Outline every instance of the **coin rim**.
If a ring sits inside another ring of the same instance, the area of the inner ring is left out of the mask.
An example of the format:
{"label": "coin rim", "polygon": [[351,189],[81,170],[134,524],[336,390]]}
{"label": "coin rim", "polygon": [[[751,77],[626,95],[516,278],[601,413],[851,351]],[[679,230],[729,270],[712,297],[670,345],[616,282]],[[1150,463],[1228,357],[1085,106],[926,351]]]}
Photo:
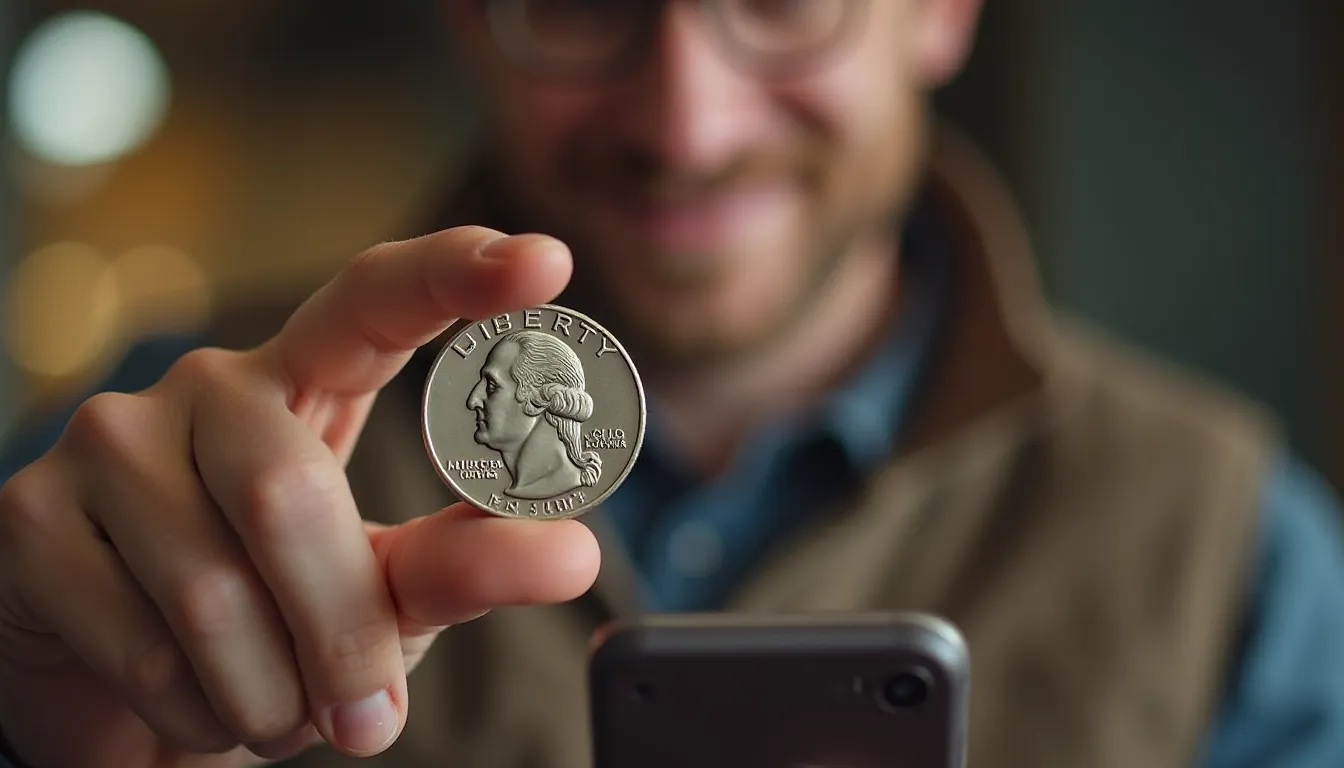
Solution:
{"label": "coin rim", "polygon": [[634,381],[638,400],[638,432],[630,458],[620,475],[600,496],[564,514],[541,517],[503,513],[477,501],[453,480],[434,450],[430,436],[429,417],[429,395],[431,383],[443,360],[450,350],[452,339],[465,328],[499,315],[482,318],[460,318],[449,326],[440,336],[444,341],[426,377],[421,398],[421,416],[422,438],[426,451],[437,474],[459,499],[478,509],[501,518],[545,521],[577,518],[595,509],[604,501],[624,482],[635,465],[643,445],[647,416],[646,396],[641,377],[632,359],[620,341],[605,326],[583,313],[559,305],[547,303],[508,311],[500,314],[519,313],[534,309],[549,310],[567,314],[592,324],[610,339],[626,362]]}

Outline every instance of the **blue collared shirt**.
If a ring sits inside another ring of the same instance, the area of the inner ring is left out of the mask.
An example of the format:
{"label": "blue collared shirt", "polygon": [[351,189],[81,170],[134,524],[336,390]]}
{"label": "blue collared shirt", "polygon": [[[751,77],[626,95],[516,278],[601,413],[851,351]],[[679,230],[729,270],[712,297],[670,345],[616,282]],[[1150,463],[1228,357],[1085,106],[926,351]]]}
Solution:
{"label": "blue collared shirt", "polygon": [[[656,413],[651,413],[647,452],[605,508],[643,576],[642,596],[652,610],[714,609],[752,569],[766,550],[841,488],[855,487],[859,478],[891,453],[909,392],[929,351],[948,283],[936,242],[913,228],[906,238],[901,308],[886,345],[817,411],[778,421],[748,441],[730,472],[714,484],[699,484],[658,445]],[[1221,711],[1209,731],[1202,768],[1341,768],[1344,764],[1344,540],[1338,503],[1322,479],[1286,453],[1269,468],[1263,487],[1259,558],[1251,586],[1254,605]],[[100,390],[137,391],[155,382],[177,358],[201,342],[193,338],[163,338],[137,346]],[[68,411],[21,433],[0,449],[0,483],[52,446],[69,416]]]}

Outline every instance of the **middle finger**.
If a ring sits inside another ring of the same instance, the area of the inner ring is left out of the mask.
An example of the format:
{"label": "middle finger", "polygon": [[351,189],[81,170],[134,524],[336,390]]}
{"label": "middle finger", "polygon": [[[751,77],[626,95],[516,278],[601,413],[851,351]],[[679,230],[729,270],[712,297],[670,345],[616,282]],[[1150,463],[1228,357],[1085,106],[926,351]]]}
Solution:
{"label": "middle finger", "polygon": [[259,382],[232,381],[203,392],[193,413],[194,452],[206,487],[232,525],[274,597],[292,637],[314,724],[327,741],[353,755],[372,755],[388,746],[401,728],[406,697],[404,669],[394,607],[346,481],[343,465],[328,447],[289,411],[281,395]]}

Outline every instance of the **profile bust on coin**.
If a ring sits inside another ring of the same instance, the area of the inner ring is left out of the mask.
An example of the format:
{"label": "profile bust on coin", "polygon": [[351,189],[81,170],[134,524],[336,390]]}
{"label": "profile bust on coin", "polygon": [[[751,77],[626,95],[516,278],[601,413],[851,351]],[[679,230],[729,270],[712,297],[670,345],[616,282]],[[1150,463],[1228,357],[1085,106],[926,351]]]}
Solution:
{"label": "profile bust on coin", "polygon": [[584,371],[578,356],[566,344],[537,330],[517,330],[500,337],[480,369],[480,377],[465,404],[476,416],[475,442],[497,451],[512,482],[503,492],[520,499],[542,499],[564,494],[582,486],[593,487],[601,478],[602,460],[596,451],[582,451],[580,427],[593,414],[594,400],[585,390]]}
{"label": "profile bust on coin", "polygon": [[458,497],[485,511],[504,516],[554,520],[578,516],[596,507],[620,485],[631,469],[642,445],[646,412],[642,383],[626,351],[609,331],[585,315],[563,307],[543,305],[482,319],[454,323],[426,381],[423,416],[424,443],[439,475]]}

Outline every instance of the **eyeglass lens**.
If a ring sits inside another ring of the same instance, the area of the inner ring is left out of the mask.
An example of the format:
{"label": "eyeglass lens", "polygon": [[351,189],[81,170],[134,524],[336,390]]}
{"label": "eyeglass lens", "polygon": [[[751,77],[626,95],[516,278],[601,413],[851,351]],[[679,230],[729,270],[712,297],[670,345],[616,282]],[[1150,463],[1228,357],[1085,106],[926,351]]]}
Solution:
{"label": "eyeglass lens", "polygon": [[[505,45],[534,65],[575,70],[614,62],[636,52],[647,40],[669,0],[498,0],[492,4],[492,20]],[[855,0],[700,0],[711,25],[736,52],[756,59],[771,60],[810,54],[833,43],[853,8]]]}

